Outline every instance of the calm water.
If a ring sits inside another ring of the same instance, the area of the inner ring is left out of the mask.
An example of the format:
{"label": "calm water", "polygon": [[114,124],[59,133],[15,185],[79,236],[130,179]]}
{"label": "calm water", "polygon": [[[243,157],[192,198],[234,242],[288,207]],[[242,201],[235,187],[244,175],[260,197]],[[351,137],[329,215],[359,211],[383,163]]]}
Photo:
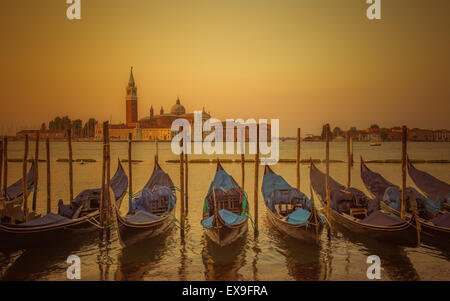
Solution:
{"label": "calm water", "polygon": [[[259,235],[255,236],[251,225],[247,237],[226,248],[218,248],[204,236],[200,222],[204,197],[215,172],[216,164],[189,164],[189,208],[185,237],[182,241],[179,230],[175,228],[168,234],[149,242],[124,249],[119,244],[116,233],[112,233],[110,245],[99,245],[96,232],[81,238],[68,238],[64,241],[55,241],[47,246],[36,250],[25,250],[6,255],[0,252],[0,280],[66,280],[67,256],[74,254],[81,258],[82,280],[366,280],[367,255],[379,255],[382,262],[382,280],[450,280],[450,251],[424,245],[417,248],[398,247],[330,231],[323,231],[319,246],[306,245],[284,236],[271,226],[267,220],[261,192],[259,196]],[[101,176],[101,143],[74,143],[74,158],[96,158],[96,163],[74,164],[74,188],[75,194],[86,188],[96,188],[100,186]],[[57,158],[67,158],[67,144],[56,142],[51,144],[52,158],[52,208],[55,213],[58,199],[68,200],[68,164],[55,162]],[[154,143],[134,143],[132,158],[145,161],[133,165],[133,191],[137,192],[147,181],[153,168]],[[354,143],[354,158],[358,161],[361,154],[366,160],[385,159],[400,159],[400,143],[385,143],[380,147],[371,147],[366,143]],[[450,143],[409,143],[407,149],[412,159],[450,159]],[[179,158],[171,153],[169,143],[159,143],[159,155],[162,168],[167,171],[179,188],[179,164],[165,164],[165,160]],[[401,182],[401,164],[371,164],[372,168],[399,186]],[[419,168],[429,172],[445,181],[450,182],[450,164],[418,164]],[[324,143],[302,143],[302,158],[324,158]],[[46,204],[45,162],[39,164],[41,190],[38,195],[38,211],[44,212]],[[291,183],[295,183],[295,163],[276,164],[273,169]],[[251,211],[253,215],[253,185],[254,163],[246,163],[245,188],[249,195]],[[116,158],[127,158],[127,143],[112,143],[112,175],[117,167]],[[330,159],[346,160],[346,143],[331,143]],[[346,183],[346,163],[335,163],[331,165],[331,175],[342,183]],[[280,158],[295,158],[295,140],[280,143]],[[309,196],[309,172],[307,163],[301,165],[301,189]],[[9,158],[21,158],[23,154],[23,142],[10,142],[9,147]],[[9,183],[21,177],[22,163],[9,163]],[[359,164],[355,164],[352,171],[352,185],[368,193],[359,176]],[[224,163],[224,168],[241,183],[240,165],[235,163]],[[41,159],[45,157],[44,145],[40,146]],[[260,166],[259,191],[261,186],[263,170]],[[128,204],[125,200],[121,209],[126,213]],[[221,155],[221,159],[237,157]],[[324,170],[324,164],[318,164],[319,169]],[[34,155],[33,142],[29,147]],[[414,185],[409,178],[407,185]],[[206,157],[193,155],[189,158]]]}

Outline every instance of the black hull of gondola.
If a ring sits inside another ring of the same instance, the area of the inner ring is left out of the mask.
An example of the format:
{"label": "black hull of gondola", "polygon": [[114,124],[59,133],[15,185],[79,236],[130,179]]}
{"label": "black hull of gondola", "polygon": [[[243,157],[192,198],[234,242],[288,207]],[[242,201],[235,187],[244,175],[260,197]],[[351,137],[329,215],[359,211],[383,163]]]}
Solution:
{"label": "black hull of gondola", "polygon": [[365,224],[352,220],[351,216],[347,217],[339,213],[332,209],[330,209],[330,215],[329,220],[334,226],[341,227],[356,234],[361,234],[368,238],[376,240],[381,240],[385,242],[406,246],[417,246],[417,233],[412,223],[406,222],[398,226],[377,226]]}
{"label": "black hull of gondola", "polygon": [[[99,228],[95,225],[99,223],[99,210],[83,217],[61,224],[32,227],[23,227],[5,224],[0,224],[0,250],[5,251],[12,251],[34,247],[38,247],[44,244],[48,245],[48,243],[56,243],[62,240],[66,240],[75,235],[90,232]],[[116,202],[119,207],[125,195],[124,193]]]}
{"label": "black hull of gondola", "polygon": [[246,220],[236,225],[232,226],[228,226],[221,222],[219,222],[219,227],[205,228],[205,233],[212,241],[220,246],[224,246],[229,245],[245,235],[248,230],[248,218]]}
{"label": "black hull of gondola", "polygon": [[170,231],[173,227],[173,221],[171,220],[171,216],[167,215],[158,220],[150,223],[135,224],[133,223],[127,223],[123,218],[119,217],[117,218],[119,234],[119,239],[122,246],[125,247],[139,243],[145,241],[152,239],[162,234]]}
{"label": "black hull of gondola", "polygon": [[11,251],[35,247],[52,242],[62,241],[60,239],[66,239],[73,236],[73,235],[86,233],[94,230],[97,228],[92,224],[98,221],[99,214],[96,215],[90,218],[83,219],[77,222],[51,227],[40,227],[40,229],[35,227],[26,229],[22,228],[21,229],[8,227],[4,225],[0,225],[0,242],[1,240],[0,250],[5,251]]}
{"label": "black hull of gondola", "polygon": [[310,243],[315,243],[319,241],[317,237],[322,233],[323,227],[321,223],[316,231],[316,226],[312,225],[308,225],[308,227],[301,225],[293,225],[279,219],[270,209],[266,207],[267,216],[272,225],[281,232],[287,235],[296,239]]}
{"label": "black hull of gondola", "polygon": [[[363,237],[375,240],[378,240],[398,245],[417,247],[417,232],[415,229],[415,220],[404,220],[400,225],[388,226],[374,225],[363,223],[358,219],[344,213],[341,213],[331,208],[327,209],[327,204],[325,200],[325,195],[326,189],[323,189],[325,186],[325,175],[316,168],[314,164],[311,164],[310,178],[312,182],[313,173],[314,171],[316,179],[318,175],[320,175],[319,179],[312,185],[314,190],[318,196],[326,214],[329,210],[328,220],[334,227],[347,230]],[[330,177],[331,183],[338,187],[345,187],[336,182]],[[314,186],[314,184],[319,185],[318,187],[322,188],[322,191],[318,191]]]}
{"label": "black hull of gondola", "polygon": [[[422,219],[419,219],[420,226],[421,232],[421,241],[430,244],[441,244],[445,243],[450,245],[450,228],[441,227],[431,224],[431,222],[427,222]],[[399,212],[383,202],[380,203],[381,208],[394,214],[400,217],[400,212]]]}

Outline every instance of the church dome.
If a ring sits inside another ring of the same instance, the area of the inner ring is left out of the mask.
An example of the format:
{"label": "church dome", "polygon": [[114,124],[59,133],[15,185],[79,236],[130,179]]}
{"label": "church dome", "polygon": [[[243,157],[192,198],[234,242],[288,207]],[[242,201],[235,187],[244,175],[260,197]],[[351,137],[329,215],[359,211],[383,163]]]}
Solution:
{"label": "church dome", "polygon": [[171,109],[171,114],[180,115],[186,114],[185,113],[185,107],[180,104],[180,100],[181,99],[177,98],[176,104],[173,105]]}

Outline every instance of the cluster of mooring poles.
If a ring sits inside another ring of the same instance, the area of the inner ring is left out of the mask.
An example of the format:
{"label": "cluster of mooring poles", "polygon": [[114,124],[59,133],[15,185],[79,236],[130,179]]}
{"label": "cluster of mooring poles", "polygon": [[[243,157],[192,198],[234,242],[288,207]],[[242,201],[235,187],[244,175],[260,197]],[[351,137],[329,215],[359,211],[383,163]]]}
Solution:
{"label": "cluster of mooring poles", "polygon": [[[6,217],[10,223],[14,224],[29,221],[41,216],[37,212],[37,195],[39,191],[38,181],[39,179],[39,158],[40,132],[37,130],[35,138],[35,150],[34,159],[29,159],[29,143],[30,139],[29,135],[25,135],[24,142],[24,153],[22,161],[22,175],[21,180],[22,196],[16,200],[8,200],[8,139],[5,135],[0,141],[0,180],[1,190],[0,201],[2,201],[2,209],[0,209],[0,218]],[[46,138],[46,151],[47,191],[47,213],[51,213],[51,196],[50,153],[50,145],[49,138]],[[27,172],[28,164],[31,160],[33,171],[31,180]],[[31,207],[29,209],[28,198],[33,192]],[[32,181],[32,187],[28,184]]]}
{"label": "cluster of mooring poles", "polygon": [[[38,176],[40,132],[36,131],[35,153],[33,163],[34,170],[33,187],[30,191],[28,187],[27,170],[29,147],[29,136],[25,134],[24,145],[24,151],[22,171],[22,198],[21,207],[13,204],[7,204],[8,162],[8,138],[4,136],[0,143],[0,179],[1,191],[0,200],[4,202],[3,211],[10,215],[11,223],[20,220],[25,222],[38,216],[37,211]],[[103,238],[103,229],[110,229],[115,208],[113,208],[110,183],[111,179],[110,169],[111,155],[109,129],[109,122],[105,121],[103,125],[103,148],[101,178],[101,189],[99,222]],[[189,208],[188,155],[186,151],[187,147],[181,140],[180,167],[180,222],[181,234],[184,238],[185,221]],[[406,186],[407,151],[407,127],[403,125],[402,129],[401,198],[401,218],[405,220],[407,195]],[[255,233],[257,233],[258,225],[258,199],[259,193],[258,188],[260,159],[259,154],[259,124],[257,130],[257,150],[255,155],[254,178],[254,213]],[[329,148],[330,144],[330,128],[327,123],[325,131],[326,144],[325,151],[326,177],[325,181],[326,197],[326,216],[329,220],[330,212],[329,170],[330,156]],[[48,136],[45,140],[46,158],[46,171],[47,193],[46,212],[51,213],[51,165],[50,142]],[[69,128],[66,133],[68,145],[69,201],[74,200],[73,185],[73,163],[72,140],[72,132]],[[133,198],[132,147],[132,133],[128,134],[128,194],[130,207]],[[347,188],[351,188],[351,169],[353,165],[353,139],[349,130],[346,135],[347,163]],[[296,158],[296,188],[300,190],[301,177],[300,173],[301,157],[301,129],[297,128]],[[417,237],[420,242],[420,224],[417,217],[417,206],[414,193],[411,193],[411,208],[416,221]],[[243,190],[245,183],[245,156],[243,151],[241,157],[241,186]],[[158,160],[158,139],[155,139],[155,165]],[[33,192],[31,211],[28,206],[28,195]],[[311,188],[311,198],[314,207],[314,196]]]}

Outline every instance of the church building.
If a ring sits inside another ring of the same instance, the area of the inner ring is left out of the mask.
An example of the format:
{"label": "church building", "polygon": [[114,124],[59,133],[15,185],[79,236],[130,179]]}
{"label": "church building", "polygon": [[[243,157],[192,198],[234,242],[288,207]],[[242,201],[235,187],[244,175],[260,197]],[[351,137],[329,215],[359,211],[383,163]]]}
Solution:
{"label": "church building", "polygon": [[[179,118],[183,118],[188,120],[192,124],[194,120],[194,113],[188,113],[178,97],[176,103],[171,107],[170,112],[165,113],[162,106],[158,115],[154,114],[154,109],[151,105],[148,117],[138,119],[138,104],[137,87],[133,73],[133,67],[131,67],[130,75],[126,90],[126,124],[110,124],[110,140],[127,140],[130,132],[134,140],[154,141],[157,139],[160,141],[170,141],[174,133],[171,132],[171,126],[173,121]],[[103,139],[103,127],[100,123],[95,126],[95,139]],[[203,121],[210,118],[210,114],[203,109],[202,117]]]}

